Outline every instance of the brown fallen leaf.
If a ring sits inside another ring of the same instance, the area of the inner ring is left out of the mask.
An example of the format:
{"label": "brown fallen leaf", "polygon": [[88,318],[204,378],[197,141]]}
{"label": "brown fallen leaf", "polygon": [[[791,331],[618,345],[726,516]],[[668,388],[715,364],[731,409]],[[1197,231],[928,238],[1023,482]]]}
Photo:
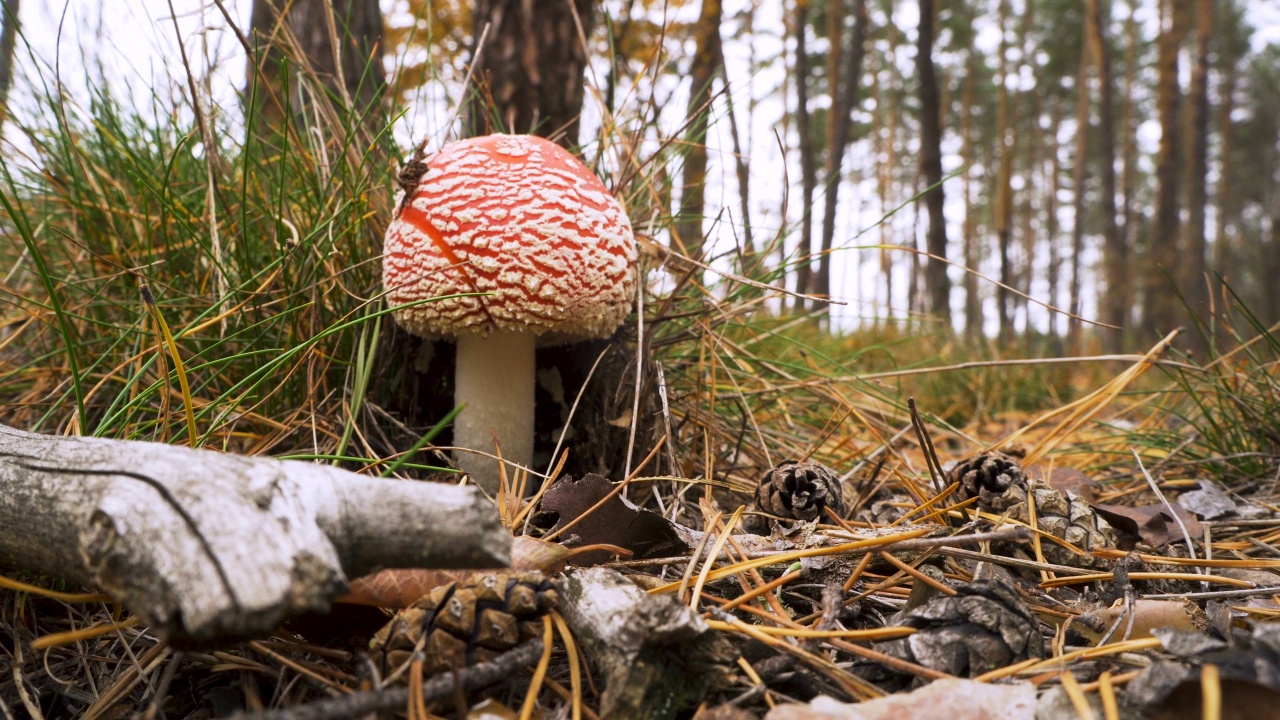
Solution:
{"label": "brown fallen leaf", "polygon": [[[598,474],[590,473],[579,479],[567,478],[559,481],[545,493],[540,508],[542,513],[553,513],[558,517],[549,535],[555,535],[567,527],[560,539],[566,547],[575,548],[596,544],[617,546],[631,552],[637,558],[655,556],[675,550],[681,551],[688,549],[670,522],[660,514],[639,508],[619,495],[606,498],[616,486]],[[584,566],[606,562],[616,552],[599,551],[584,553],[574,559],[574,564]]]}
{"label": "brown fallen leaf", "polygon": [[1154,630],[1169,628],[1190,632],[1203,632],[1208,624],[1208,619],[1203,611],[1195,603],[1184,600],[1155,600],[1139,599],[1132,604],[1132,624],[1122,602],[1107,608],[1086,613],[1076,618],[1072,627],[1095,644],[1105,636],[1117,622],[1121,623],[1111,635],[1111,641],[1152,637]]}
{"label": "brown fallen leaf", "polygon": [[[1182,541],[1183,537],[1181,528],[1164,504],[1156,504],[1133,507],[1110,504],[1091,504],[1095,511],[1103,517],[1119,534],[1119,546],[1123,549],[1131,549],[1136,542],[1140,541],[1154,548],[1158,548],[1172,541]],[[1203,536],[1203,526],[1193,514],[1175,504],[1173,508],[1192,538]]]}
{"label": "brown fallen leaf", "polygon": [[[453,582],[463,581],[477,574],[492,571],[470,570],[446,570],[403,568],[383,570],[351,581],[349,592],[335,602],[398,609],[407,607],[437,587]],[[560,544],[525,536],[512,538],[511,569],[517,571],[538,570],[550,575],[563,571],[572,551]]]}
{"label": "brown fallen leaf", "polygon": [[[1063,493],[1074,492],[1091,504],[1095,502],[1094,491],[1096,483],[1093,479],[1081,471],[1071,468],[1055,467],[1047,478],[1047,482],[1050,487]],[[1044,477],[1044,467],[1040,465],[1033,465],[1025,469],[1027,476],[1032,479]]]}
{"label": "brown fallen leaf", "polygon": [[948,720],[1034,720],[1036,707],[1036,689],[1031,683],[994,684],[962,679],[942,679],[909,693],[900,693],[855,704],[846,704],[822,695],[806,705],[792,704],[780,705],[769,712],[764,720],[934,720],[945,715]]}

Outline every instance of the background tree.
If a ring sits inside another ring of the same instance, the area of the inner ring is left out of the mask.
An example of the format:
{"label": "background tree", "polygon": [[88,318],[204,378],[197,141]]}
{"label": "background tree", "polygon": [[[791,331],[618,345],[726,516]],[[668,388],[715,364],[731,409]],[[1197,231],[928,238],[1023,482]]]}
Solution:
{"label": "background tree", "polygon": [[[1208,160],[1210,42],[1215,14],[1213,3],[1208,0],[1195,0],[1195,51],[1186,108],[1187,160],[1185,164],[1188,212],[1180,258],[1178,278],[1188,311],[1194,316],[1202,317],[1208,310],[1206,217]],[[1187,340],[1201,349],[1200,333],[1193,333]]]}
{"label": "background tree", "polygon": [[712,91],[720,57],[720,27],[722,12],[720,0],[702,0],[699,17],[694,32],[696,48],[689,70],[691,85],[686,119],[685,142],[685,159],[682,171],[682,200],[676,228],[676,236],[688,255],[696,259],[702,256],[703,233],[702,224],[705,213],[705,188],[708,160],[705,140],[711,117]]}
{"label": "background tree", "polygon": [[[812,247],[813,199],[817,181],[815,152],[809,105],[809,92],[810,68],[807,37],[809,25],[809,0],[796,0],[792,17],[794,44],[794,59],[793,70],[796,95],[795,115],[798,138],[798,151],[800,159],[802,213],[800,221],[799,256],[796,273],[796,289],[799,294],[812,293],[812,276],[811,261]],[[803,313],[807,308],[807,300],[798,296],[793,299],[793,310]]]}
{"label": "background tree", "polygon": [[1155,201],[1155,215],[1151,229],[1149,257],[1150,267],[1145,277],[1147,283],[1144,328],[1148,337],[1154,334],[1168,332],[1178,325],[1179,309],[1177,296],[1168,290],[1168,277],[1177,277],[1178,263],[1179,204],[1181,149],[1180,119],[1181,91],[1178,78],[1179,58],[1183,39],[1189,28],[1189,0],[1162,0],[1162,30],[1158,45],[1157,113],[1161,129],[1161,138],[1156,160],[1156,180],[1158,189]]}
{"label": "background tree", "polygon": [[867,12],[865,0],[855,0],[853,9],[854,25],[849,38],[847,50],[843,47],[845,32],[845,0],[831,0],[828,4],[828,38],[831,44],[828,59],[828,76],[831,107],[827,122],[827,158],[824,175],[824,198],[822,231],[818,269],[813,290],[818,296],[831,297],[831,253],[835,232],[836,213],[842,180],[844,157],[852,122],[850,115],[857,102],[861,80],[867,30]]}
{"label": "background tree", "polygon": [[19,27],[18,21],[20,6],[20,0],[4,0],[0,6],[0,22],[4,23],[0,29],[0,124],[8,116],[8,97],[13,78],[13,64]]}
{"label": "background tree", "polygon": [[369,112],[380,98],[386,81],[381,58],[383,23],[377,0],[254,0],[250,25],[251,40],[256,54],[249,66],[245,96],[258,98],[255,108],[261,124],[274,128],[287,115],[299,122],[308,122],[307,111],[315,106],[315,94],[322,92],[359,114],[375,117]]}
{"label": "background tree", "polygon": [[[1103,250],[1103,279],[1106,291],[1101,295],[1100,313],[1104,322],[1124,329],[1130,323],[1131,295],[1128,246],[1121,234],[1117,219],[1113,85],[1110,48],[1106,30],[1110,18],[1109,5],[1100,0],[1087,0],[1086,21],[1098,96],[1098,136],[1101,185],[1100,211],[1104,241]],[[1120,351],[1123,341],[1123,330],[1102,332],[1103,347],[1111,352]]]}
{"label": "background tree", "polygon": [[950,322],[950,284],[945,259],[947,255],[946,219],[944,213],[944,191],[942,185],[940,103],[938,96],[938,85],[934,70],[933,53],[935,10],[933,0],[921,0],[919,26],[917,32],[916,66],[919,84],[921,137],[920,169],[926,185],[933,188],[926,193],[924,200],[928,211],[929,221],[927,248],[931,256],[926,264],[925,282],[929,299],[929,312]]}
{"label": "background tree", "polygon": [[[473,67],[479,91],[467,94],[465,115],[467,136],[499,131],[530,133],[554,139],[566,147],[576,147],[584,96],[587,53],[584,38],[594,28],[595,4],[589,0],[566,2],[532,3],[521,0],[476,0],[473,12]],[[482,49],[478,43],[487,26],[488,32]]]}

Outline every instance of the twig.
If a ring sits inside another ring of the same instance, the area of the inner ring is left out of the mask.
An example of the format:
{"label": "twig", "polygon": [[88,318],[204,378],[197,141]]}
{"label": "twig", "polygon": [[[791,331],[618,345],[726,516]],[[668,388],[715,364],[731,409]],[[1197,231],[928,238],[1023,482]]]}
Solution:
{"label": "twig", "polygon": [[1173,508],[1160,489],[1151,474],[1147,471],[1135,449],[1130,448],[1139,468],[1153,492],[1176,522],[1182,532],[1190,558],[1195,559],[1196,555],[1192,541],[1188,530],[1178,513]]}
{"label": "twig", "polygon": [[[258,713],[236,713],[229,720],[345,720],[377,712],[391,712],[405,707],[409,697],[409,689],[404,687],[354,693],[344,697],[324,700],[283,710],[275,710]],[[508,678],[518,669],[535,663],[543,653],[544,645],[542,639],[534,639],[487,662],[463,669],[455,673],[446,673],[435,677],[422,684],[421,698],[428,703],[451,695],[455,687],[455,677],[460,678],[462,687],[469,692],[489,686]]]}

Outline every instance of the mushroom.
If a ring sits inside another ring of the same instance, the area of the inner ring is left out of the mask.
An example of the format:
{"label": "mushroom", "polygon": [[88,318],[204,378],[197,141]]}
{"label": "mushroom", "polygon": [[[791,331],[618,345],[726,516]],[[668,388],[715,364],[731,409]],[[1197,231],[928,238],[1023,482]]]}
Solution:
{"label": "mushroom", "polygon": [[[536,344],[572,342],[610,335],[628,315],[635,290],[634,239],[626,211],[587,167],[562,147],[533,135],[488,135],[449,144],[432,157],[386,232],[383,260],[385,295],[398,323],[410,333],[429,338],[457,337],[456,403],[465,407],[454,423],[454,445],[469,450],[491,450],[495,436],[505,459],[527,467],[532,462]],[[492,492],[500,480],[498,462],[475,453],[457,452],[454,461],[481,486]],[[459,294],[463,296],[409,305],[417,301]]]}

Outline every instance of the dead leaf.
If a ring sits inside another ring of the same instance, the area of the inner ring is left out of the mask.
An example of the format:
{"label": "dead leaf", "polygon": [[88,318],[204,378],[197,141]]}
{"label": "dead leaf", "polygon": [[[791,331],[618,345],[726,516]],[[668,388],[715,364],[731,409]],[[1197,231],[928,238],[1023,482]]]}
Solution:
{"label": "dead leaf", "polygon": [[[1074,492],[1091,505],[1095,500],[1094,491],[1096,484],[1093,479],[1081,471],[1071,468],[1055,467],[1047,479],[1048,486],[1062,493]],[[1029,478],[1035,479],[1044,477],[1044,466],[1034,465],[1023,469]]]}
{"label": "dead leaf", "polygon": [[1202,632],[1207,626],[1208,620],[1204,612],[1193,602],[1182,600],[1155,600],[1139,599],[1132,604],[1132,625],[1124,602],[1100,610],[1085,613],[1076,619],[1072,627],[1095,644],[1117,623],[1121,623],[1111,635],[1111,641],[1152,637],[1153,630],[1169,628],[1191,632]]}
{"label": "dead leaf", "polygon": [[1036,691],[1032,683],[993,684],[961,679],[942,679],[909,693],[892,695],[855,704],[845,704],[823,695],[806,705],[792,704],[778,706],[768,713],[765,720],[935,720],[940,717],[940,709],[944,707],[946,720],[1031,720],[1035,719]]}
{"label": "dead leaf", "polygon": [[[1182,530],[1163,503],[1133,507],[1110,504],[1090,504],[1117,532],[1120,549],[1131,549],[1136,542],[1140,541],[1154,548],[1161,547],[1169,542],[1183,540]],[[1196,538],[1203,536],[1203,527],[1195,515],[1174,504],[1173,510],[1182,521],[1191,537]]]}
{"label": "dead leaf", "polygon": [[[558,482],[547,491],[541,503],[542,513],[555,513],[558,517],[552,533],[557,532],[590,511],[588,515],[568,529],[560,539],[565,546],[570,548],[596,544],[614,545],[631,551],[636,558],[655,556],[674,550],[682,551],[687,549],[670,522],[658,513],[638,508],[620,495],[614,495],[593,511],[591,509],[614,489],[614,484],[593,472],[577,480],[566,478]],[[602,551],[583,553],[573,558],[574,564],[584,566],[607,562],[612,553]]]}
{"label": "dead leaf", "polygon": [[[340,603],[399,609],[407,607],[436,588],[447,583],[464,581],[477,574],[494,572],[490,570],[443,570],[403,568],[383,570],[351,581],[349,592],[335,601]],[[563,571],[570,551],[562,545],[526,536],[518,536],[512,539],[511,568],[518,571],[538,570],[550,575]]]}

